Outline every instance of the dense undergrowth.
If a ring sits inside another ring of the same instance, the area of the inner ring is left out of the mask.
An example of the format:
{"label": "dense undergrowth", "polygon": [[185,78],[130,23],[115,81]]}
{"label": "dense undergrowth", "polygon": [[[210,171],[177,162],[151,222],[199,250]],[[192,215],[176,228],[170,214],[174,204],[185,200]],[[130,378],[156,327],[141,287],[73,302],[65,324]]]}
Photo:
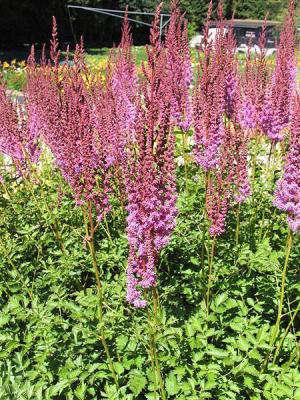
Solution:
{"label": "dense undergrowth", "polygon": [[[241,209],[241,237],[236,246],[236,220],[234,212],[229,216],[227,233],[217,241],[211,310],[208,315],[205,300],[209,248],[211,240],[206,235],[207,228],[203,213],[204,187],[203,175],[192,165],[188,165],[188,181],[184,176],[184,166],[178,167],[179,203],[179,215],[176,230],[169,245],[163,252],[159,266],[160,313],[156,328],[148,324],[146,312],[129,308],[125,301],[125,274],[127,255],[127,241],[124,234],[125,220],[119,208],[114,209],[108,220],[110,236],[102,226],[96,233],[97,256],[104,287],[105,321],[109,342],[120,385],[119,391],[114,385],[97,332],[97,299],[91,261],[84,244],[85,234],[82,226],[80,209],[75,207],[71,193],[52,164],[48,162],[39,175],[39,181],[29,191],[25,184],[8,175],[3,175],[10,193],[1,195],[1,328],[0,343],[1,399],[154,399],[152,370],[148,355],[149,329],[157,329],[158,355],[169,399],[300,399],[299,349],[297,345],[300,318],[292,318],[299,301],[299,268],[300,246],[295,244],[289,267],[285,308],[278,343],[285,338],[275,363],[268,356],[270,335],[275,322],[287,228],[283,217],[272,205],[273,178],[264,183],[265,171],[262,163],[257,170],[257,183],[253,197]],[[66,249],[63,255],[51,228],[56,220],[59,224]]]}
{"label": "dense undergrowth", "polygon": [[216,38],[211,42],[208,32],[211,4],[197,65],[193,65],[188,45],[187,24],[174,0],[170,25],[163,43],[159,33],[160,6],[156,12],[146,53],[147,62],[137,67],[132,51],[130,27],[126,16],[121,45],[111,53],[100,75],[87,65],[82,41],[76,48],[72,62],[68,51],[62,63],[54,18],[49,61],[44,54],[38,64],[32,47],[26,70],[26,83],[22,99],[14,100],[3,78],[0,90],[0,400],[97,400],[101,399],[122,400],[199,400],[300,400],[299,346],[300,322],[299,246],[300,213],[300,96],[298,91],[295,22],[295,2],[291,0],[273,66],[265,57],[266,30],[264,26],[259,41],[259,52],[248,52],[244,65],[240,68],[233,31],[225,29],[220,5]]}

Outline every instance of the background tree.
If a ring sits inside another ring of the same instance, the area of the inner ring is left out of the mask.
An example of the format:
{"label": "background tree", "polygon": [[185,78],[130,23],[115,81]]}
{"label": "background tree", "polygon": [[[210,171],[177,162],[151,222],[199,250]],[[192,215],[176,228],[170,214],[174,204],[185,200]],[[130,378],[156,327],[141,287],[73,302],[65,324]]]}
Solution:
{"label": "background tree", "polygon": [[[130,10],[153,12],[161,0],[21,0],[0,0],[0,48],[14,48],[25,43],[30,44],[34,42],[41,43],[48,43],[51,30],[52,15],[56,15],[58,24],[61,42],[74,42],[70,26],[66,4],[115,9],[124,9],[127,4]],[[71,16],[77,38],[83,35],[86,43],[95,47],[110,46],[120,40],[121,26],[121,19],[106,16],[82,10],[71,9]],[[286,0],[224,0],[224,13],[226,18],[230,18],[233,12],[236,18],[247,18],[262,19],[268,11],[270,19],[281,19],[285,9]],[[206,16],[209,0],[181,0],[181,9],[185,12],[195,31],[200,29]],[[134,44],[145,44],[150,30],[142,25],[132,24]],[[165,0],[163,10],[168,11],[170,0]],[[145,21],[151,19],[145,16],[136,18]],[[214,0],[214,10],[217,5],[217,0]]]}

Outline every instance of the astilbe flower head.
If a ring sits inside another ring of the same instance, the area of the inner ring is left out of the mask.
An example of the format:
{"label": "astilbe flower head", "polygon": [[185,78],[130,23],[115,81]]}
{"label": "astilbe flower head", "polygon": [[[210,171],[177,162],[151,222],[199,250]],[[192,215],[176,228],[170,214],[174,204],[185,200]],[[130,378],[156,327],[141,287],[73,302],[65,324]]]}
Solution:
{"label": "astilbe flower head", "polygon": [[105,150],[99,146],[95,139],[89,87],[88,73],[84,58],[84,52],[83,43],[76,45],[73,67],[69,64],[67,59],[63,67],[59,66],[59,54],[56,30],[55,23],[50,52],[51,62],[44,62],[38,73],[43,93],[39,90],[31,94],[40,116],[41,133],[44,141],[49,147],[62,174],[71,187],[77,205],[81,205],[91,201],[95,206],[100,219],[110,209],[108,199],[110,191],[108,167],[104,156]]}
{"label": "astilbe flower head", "polygon": [[37,162],[40,154],[38,143],[39,139],[37,130],[31,129],[30,122],[28,118],[28,104],[26,98],[24,100],[24,104],[20,104],[9,95],[3,85],[0,85],[0,151],[9,156],[14,160],[22,164],[25,169],[28,162],[33,163]]}
{"label": "astilbe flower head", "polygon": [[127,272],[127,301],[137,307],[145,307],[147,303],[142,296],[142,290],[156,286],[156,273],[155,269],[160,251],[168,242],[175,225],[175,221],[177,213],[176,204],[176,191],[174,153],[175,140],[171,118],[171,92],[166,77],[165,64],[165,51],[159,37],[159,19],[161,6],[159,6],[152,26],[150,39],[151,47],[147,48],[148,65],[143,67],[145,81],[142,83],[136,123],[136,137],[137,141],[128,148],[129,156],[127,167],[127,174],[125,174],[128,203],[127,231],[129,243],[129,254]]}
{"label": "astilbe flower head", "polygon": [[224,147],[222,153],[222,161],[226,164],[227,176],[227,180],[231,187],[231,198],[238,203],[244,203],[251,195],[251,189],[248,170],[248,154],[249,136],[247,132],[241,129],[238,124],[228,124],[226,131],[226,138],[224,142]]}
{"label": "astilbe flower head", "polygon": [[289,11],[284,23],[283,29],[281,33],[279,45],[277,49],[275,69],[268,85],[266,95],[264,107],[261,117],[261,126],[263,131],[272,141],[277,142],[283,139],[283,133],[285,128],[287,128],[290,121],[290,115],[291,103],[296,87],[297,63],[297,58],[295,53],[296,47],[295,4],[295,0],[290,0],[289,7]]}
{"label": "astilbe flower head", "polygon": [[134,127],[136,116],[136,106],[138,87],[138,83],[136,70],[131,48],[132,40],[128,19],[126,14],[123,25],[122,34],[122,39],[119,48],[112,51],[109,58],[105,79],[97,81],[94,90],[94,95],[92,99],[93,105],[93,120],[96,131],[97,142],[103,143],[106,147],[106,159],[107,165],[111,165],[120,170],[126,159],[125,149],[128,142],[135,141],[134,132]]}
{"label": "astilbe flower head", "polygon": [[297,94],[293,105],[291,129],[291,134],[289,148],[286,158],[283,177],[278,181],[275,193],[274,205],[288,214],[287,220],[290,228],[294,233],[298,232],[300,229],[300,95]]}
{"label": "astilbe flower head", "polygon": [[112,69],[111,79],[112,89],[116,104],[116,108],[118,116],[120,127],[125,132],[125,136],[132,137],[136,113],[136,95],[138,88],[138,83],[136,69],[136,64],[132,54],[132,36],[128,20],[127,7],[122,29],[122,39],[115,57],[115,64]]}
{"label": "astilbe flower head", "polygon": [[221,155],[218,163],[215,168],[207,173],[206,204],[207,217],[210,222],[209,234],[214,237],[222,235],[226,229],[226,219],[230,206],[235,202],[240,204],[246,201],[251,196],[251,190],[248,173],[248,150],[249,136],[245,131],[241,130],[239,125],[232,122],[227,122],[225,130],[225,137],[221,149]]}
{"label": "astilbe flower head", "polygon": [[206,209],[208,220],[210,221],[209,234],[213,237],[217,237],[221,235],[225,232],[226,226],[226,219],[229,207],[230,195],[230,186],[228,181],[222,170],[218,169],[214,171],[214,174],[209,177],[206,192]]}
{"label": "astilbe flower head", "polygon": [[264,108],[267,84],[268,84],[270,72],[267,65],[266,52],[266,20],[264,20],[258,43],[258,48],[254,50],[252,39],[249,39],[248,48],[244,72],[240,80],[240,89],[239,120],[241,127],[245,130],[249,130],[254,133],[261,130],[261,119]]}
{"label": "astilbe flower head", "polygon": [[196,163],[206,171],[213,169],[217,165],[220,155],[221,147],[225,137],[224,117],[226,113],[231,114],[236,90],[234,63],[232,62],[234,38],[229,34],[230,39],[226,38],[226,32],[222,15],[222,8],[219,9],[219,22],[217,26],[217,32],[214,41],[210,40],[208,32],[210,16],[212,11],[212,3],[211,1],[207,21],[204,29],[203,52],[203,57],[199,56],[199,64],[198,77],[193,102],[193,114],[195,134],[194,135],[195,146],[193,152]]}
{"label": "astilbe flower head", "polygon": [[24,93],[24,97],[26,98],[28,106],[27,109],[27,116],[28,120],[29,128],[33,136],[37,136],[40,135],[43,129],[42,120],[43,113],[41,108],[43,104],[42,98],[43,96],[43,76],[42,69],[45,68],[46,61],[45,58],[45,46],[43,46],[42,53],[42,57],[40,61],[40,68],[36,63],[34,46],[32,46],[30,54],[27,61],[26,76],[26,85]]}
{"label": "astilbe flower head", "polygon": [[[226,60],[224,62],[225,89],[225,114],[227,118],[233,120],[237,121],[238,106],[240,97],[239,86],[240,80],[239,82],[238,66],[237,59],[235,55],[237,46],[233,28],[232,24],[230,24],[226,33],[224,41],[225,53]],[[218,12],[221,13],[221,11]]]}
{"label": "astilbe flower head", "polygon": [[168,72],[168,77],[172,90],[172,109],[171,114],[175,124],[177,124],[183,131],[187,131],[190,129],[192,122],[192,113],[189,90],[193,80],[193,72],[189,47],[187,27],[187,20],[181,15],[178,4],[178,0],[173,0],[171,4],[171,10],[172,12],[168,29],[166,35],[165,45],[167,54],[167,63],[166,67]]}

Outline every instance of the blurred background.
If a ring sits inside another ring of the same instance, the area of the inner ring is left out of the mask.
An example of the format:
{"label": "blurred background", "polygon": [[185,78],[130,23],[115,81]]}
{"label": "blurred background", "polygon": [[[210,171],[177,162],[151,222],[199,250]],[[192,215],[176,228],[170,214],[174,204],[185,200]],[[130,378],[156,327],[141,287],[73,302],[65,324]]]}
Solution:
{"label": "blurred background", "polygon": [[[69,43],[74,42],[74,36],[78,39],[82,34],[87,47],[111,47],[115,43],[119,42],[121,30],[121,19],[111,17],[79,9],[71,9],[69,16],[66,5],[72,5],[115,9],[124,10],[127,3],[130,11],[153,12],[159,1],[153,0],[21,0],[0,0],[0,52],[5,50],[16,49],[22,50],[33,43],[39,44],[48,43],[51,31],[52,15],[56,16],[59,28],[60,42]],[[224,10],[225,18],[230,18],[234,12],[234,18],[247,19],[263,19],[266,14],[269,20],[281,20],[285,12],[286,0],[224,0]],[[182,0],[181,5],[189,20],[189,32],[191,37],[201,29],[207,12],[208,0]],[[135,45],[141,45],[147,42],[150,28],[136,23],[132,25]],[[151,18],[144,16],[136,18],[149,23]],[[169,0],[163,3],[166,12],[169,8]],[[72,32],[70,18],[74,29],[74,35]]]}

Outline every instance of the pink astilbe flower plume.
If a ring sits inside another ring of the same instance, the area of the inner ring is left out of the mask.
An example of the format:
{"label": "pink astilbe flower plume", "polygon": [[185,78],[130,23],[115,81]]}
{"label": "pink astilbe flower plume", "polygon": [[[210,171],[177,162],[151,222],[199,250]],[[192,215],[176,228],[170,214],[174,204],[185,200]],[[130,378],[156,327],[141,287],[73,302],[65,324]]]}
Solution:
{"label": "pink astilbe flower plume", "polygon": [[91,105],[91,94],[88,87],[89,83],[87,79],[88,70],[85,64],[83,43],[76,45],[74,57],[74,66],[70,66],[67,59],[64,66],[59,66],[59,55],[56,25],[54,20],[50,54],[51,62],[43,62],[41,68],[32,72],[32,79],[41,84],[34,92],[30,90],[32,105],[37,111],[40,119],[39,124],[44,142],[48,145],[63,176],[71,187],[77,206],[92,202],[96,208],[100,220],[104,213],[109,211],[108,197],[110,192],[108,167],[106,163],[104,147],[100,147],[96,139],[94,132],[93,115]]}
{"label": "pink astilbe flower plume", "polygon": [[138,83],[135,64],[132,54],[132,39],[127,17],[126,13],[123,25],[122,36],[122,40],[118,49],[114,49],[111,54],[108,62],[108,66],[104,82],[100,80],[94,89],[94,95],[92,99],[94,106],[93,119],[96,130],[97,141],[103,142],[106,146],[106,152],[107,164],[120,169],[126,158],[125,150],[127,142],[135,141],[134,132],[134,127],[136,116],[136,107],[138,87]]}
{"label": "pink astilbe flower plume", "polygon": [[0,84],[0,151],[5,154],[11,157],[14,161],[18,161],[26,169],[27,162],[36,163],[38,160],[40,152],[38,144],[39,139],[37,131],[31,127],[28,117],[28,112],[29,108],[26,99],[24,99],[24,104],[20,104],[15,100],[13,100],[6,92],[6,88]]}
{"label": "pink astilbe flower plume", "polygon": [[212,1],[210,4],[207,21],[204,30],[203,53],[203,57],[199,57],[199,69],[193,103],[193,114],[195,134],[194,135],[195,144],[194,151],[194,156],[196,163],[202,167],[205,171],[209,171],[217,165],[219,159],[221,147],[225,137],[224,117],[226,112],[231,114],[236,89],[236,85],[232,59],[233,53],[233,38],[231,35],[229,42],[226,37],[222,14],[222,7],[219,8],[219,22],[217,26],[217,32],[214,41],[210,40],[208,32],[210,15],[212,11]]}
{"label": "pink astilbe flower plume", "polygon": [[218,169],[213,174],[208,181],[207,189],[206,194],[206,210],[208,219],[210,222],[209,234],[213,237],[217,237],[221,235],[225,232],[226,224],[226,219],[229,207],[230,196],[231,196],[229,183],[222,170]]}
{"label": "pink astilbe flower plume", "polygon": [[193,73],[188,39],[187,26],[187,20],[181,15],[178,4],[178,0],[173,0],[171,4],[171,10],[172,12],[165,43],[167,54],[167,66],[168,76],[172,90],[172,109],[171,113],[175,123],[184,131],[188,131],[192,123],[192,113],[189,90],[193,79]]}
{"label": "pink astilbe flower plume", "polygon": [[145,307],[147,303],[142,297],[142,290],[156,286],[156,273],[155,269],[160,251],[168,242],[175,225],[175,221],[177,213],[176,204],[177,197],[176,192],[174,154],[175,139],[171,119],[171,103],[172,95],[166,76],[165,62],[166,58],[165,51],[159,37],[159,24],[161,4],[157,10],[151,31],[150,43],[151,47],[147,47],[148,65],[143,66],[145,80],[141,87],[141,94],[138,107],[138,115],[136,123],[136,136],[137,142],[128,148],[129,154],[128,167],[126,176],[126,185],[128,196],[128,210],[127,229],[129,244],[129,255],[127,271],[127,300],[136,307]]}
{"label": "pink astilbe flower plume", "polygon": [[291,230],[295,233],[300,230],[300,95],[297,94],[293,105],[290,143],[288,152],[286,157],[283,177],[278,181],[275,193],[274,205],[288,214],[287,220]]}
{"label": "pink astilbe flower plume", "polygon": [[220,159],[216,167],[208,173],[206,199],[206,210],[208,219],[210,222],[209,232],[211,236],[220,236],[225,232],[226,226],[226,218],[230,207],[233,202],[241,204],[247,200],[251,194],[251,190],[248,173],[248,149],[249,137],[245,132],[241,130],[238,124],[228,123],[225,132],[225,138],[222,146]]}
{"label": "pink astilbe flower plume", "polygon": [[249,135],[244,131],[240,129],[239,125],[232,125],[234,124],[228,126],[222,155],[223,163],[226,163],[227,175],[227,181],[231,184],[232,199],[238,203],[244,203],[251,195],[251,189],[248,170],[248,155]]}
{"label": "pink astilbe flower plume", "polygon": [[283,139],[284,128],[287,128],[290,121],[290,115],[291,103],[296,87],[297,66],[296,47],[295,4],[295,0],[290,0],[289,5],[289,11],[284,23],[283,29],[281,33],[279,45],[277,49],[275,69],[270,82],[267,88],[266,97],[263,111],[261,117],[261,124],[263,132],[268,135],[271,140],[277,142]]}
{"label": "pink astilbe flower plume", "polygon": [[257,132],[261,130],[261,121],[264,110],[264,106],[266,94],[266,89],[269,78],[269,70],[267,66],[266,51],[266,20],[265,20],[259,37],[258,46],[258,51],[253,50],[251,38],[248,44],[248,48],[244,72],[242,75],[240,82],[240,90],[241,94],[240,99],[240,104],[239,121],[242,128],[247,130],[251,130]]}
{"label": "pink astilbe flower plume", "polygon": [[135,61],[132,55],[132,39],[130,27],[128,22],[127,7],[122,30],[122,39],[117,52],[115,64],[113,67],[111,79],[112,89],[116,104],[116,109],[120,126],[130,138],[133,133],[133,129],[136,113],[136,94],[138,89],[137,84],[138,84],[136,70]]}

